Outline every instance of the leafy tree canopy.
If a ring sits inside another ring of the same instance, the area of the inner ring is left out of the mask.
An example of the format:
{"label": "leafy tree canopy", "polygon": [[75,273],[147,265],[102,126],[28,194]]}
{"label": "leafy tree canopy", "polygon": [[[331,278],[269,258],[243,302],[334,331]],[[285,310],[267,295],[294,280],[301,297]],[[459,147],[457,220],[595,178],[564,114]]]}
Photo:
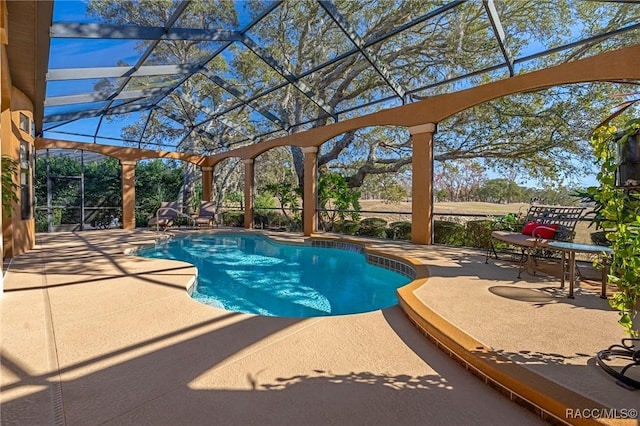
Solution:
{"label": "leafy tree canopy", "polygon": [[[317,1],[286,1],[244,34],[256,43],[163,40],[144,64],[203,64],[202,70],[188,77],[179,89],[164,97],[155,110],[124,129],[124,138],[149,147],[175,144],[180,151],[219,152],[253,142],[251,135],[268,133],[272,137],[332,123],[331,111],[343,111],[340,120],[398,104],[391,86],[363,54],[344,55],[354,46]],[[609,96],[626,89],[619,84],[586,84],[559,87],[500,99],[471,109],[440,123],[434,147],[436,161],[477,158],[489,169],[516,168],[540,180],[554,180],[580,173],[589,167],[588,135],[614,102]],[[367,44],[366,53],[387,70],[397,84],[407,89],[429,87],[412,94],[414,100],[506,78],[504,69],[476,73],[503,61],[481,2],[467,2],[405,31],[393,32],[416,17],[441,6],[441,2],[390,0],[375,2],[336,2],[335,7],[363,41],[382,40]],[[513,1],[495,3],[508,36],[508,47],[513,57],[523,57],[534,44],[550,47],[565,44],[571,37],[585,37],[638,22],[640,9],[631,4],[604,5],[599,2]],[[330,165],[346,178],[349,187],[360,187],[369,175],[403,173],[411,162],[411,142],[406,130],[385,127],[347,133],[325,144],[318,165]],[[92,15],[112,24],[163,26],[176,4],[167,0],[148,0],[143,7],[135,3],[92,0],[87,8]],[[231,1],[202,1],[191,2],[174,27],[236,28],[242,17]],[[638,31],[603,40],[597,39],[571,49],[519,63],[516,72],[521,73],[640,41]],[[292,164],[301,185],[304,159],[299,148],[290,147]],[[259,16],[266,6],[260,1],[242,3],[249,17]],[[270,58],[296,80],[293,85],[258,55]],[[158,87],[158,77],[140,78],[139,88]],[[193,170],[185,172],[185,185],[193,186]],[[205,65],[214,48],[227,49]],[[228,170],[225,179],[239,179],[239,174]],[[389,98],[388,102],[361,107],[370,102]],[[139,46],[141,52],[149,45],[142,41]],[[300,92],[312,93],[311,99]]]}

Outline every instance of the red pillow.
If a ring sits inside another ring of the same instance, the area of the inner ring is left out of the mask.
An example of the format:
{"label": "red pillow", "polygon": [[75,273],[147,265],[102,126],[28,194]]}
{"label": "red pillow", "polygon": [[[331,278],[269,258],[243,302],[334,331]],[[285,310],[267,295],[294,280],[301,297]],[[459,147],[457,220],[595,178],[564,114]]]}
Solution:
{"label": "red pillow", "polygon": [[535,222],[529,222],[525,224],[522,230],[522,234],[527,235],[532,235],[533,231],[536,227],[540,225],[539,223]]}
{"label": "red pillow", "polygon": [[558,224],[548,225],[543,224],[536,227],[533,231],[531,236],[538,237],[544,239],[553,239],[558,228]]}

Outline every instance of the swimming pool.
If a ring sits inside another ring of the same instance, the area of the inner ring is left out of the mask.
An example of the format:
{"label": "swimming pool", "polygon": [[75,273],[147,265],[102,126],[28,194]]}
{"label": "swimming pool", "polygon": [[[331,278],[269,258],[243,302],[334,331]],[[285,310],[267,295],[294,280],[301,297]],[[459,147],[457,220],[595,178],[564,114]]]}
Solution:
{"label": "swimming pool", "polygon": [[279,243],[261,236],[220,233],[192,235],[188,237],[173,239],[155,246],[138,250],[136,254],[143,257],[176,259],[191,263],[198,268],[198,282],[192,297],[200,302],[226,310],[270,316],[307,317],[360,313],[386,308],[397,304],[396,289],[412,281],[407,276],[367,263],[365,256],[357,251]]}

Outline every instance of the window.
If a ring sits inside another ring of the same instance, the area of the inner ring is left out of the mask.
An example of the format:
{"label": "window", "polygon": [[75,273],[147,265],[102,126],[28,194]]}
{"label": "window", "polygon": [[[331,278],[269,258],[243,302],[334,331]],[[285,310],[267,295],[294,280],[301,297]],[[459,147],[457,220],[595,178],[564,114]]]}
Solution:
{"label": "window", "polygon": [[21,192],[20,196],[21,212],[21,216],[22,220],[32,219],[33,215],[33,201],[31,195],[31,161],[30,144],[24,141],[22,141],[20,145],[20,182]]}
{"label": "window", "polygon": [[27,133],[31,134],[31,121],[28,116],[21,112],[20,113],[19,126],[20,130],[21,130]]}

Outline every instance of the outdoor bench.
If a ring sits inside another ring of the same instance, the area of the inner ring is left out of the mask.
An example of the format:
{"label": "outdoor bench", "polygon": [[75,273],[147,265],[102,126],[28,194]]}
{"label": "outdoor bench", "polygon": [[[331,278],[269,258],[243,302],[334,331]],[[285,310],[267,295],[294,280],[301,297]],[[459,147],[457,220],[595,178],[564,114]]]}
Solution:
{"label": "outdoor bench", "polygon": [[521,248],[521,253],[518,272],[519,279],[522,271],[533,269],[534,256],[536,251],[546,249],[551,241],[573,242],[575,235],[575,227],[585,208],[579,207],[532,205],[523,220],[524,225],[523,230],[519,232],[498,230],[491,231],[491,242],[486,254],[485,264],[492,253],[497,260],[497,252],[494,245],[494,241],[500,241]]}

